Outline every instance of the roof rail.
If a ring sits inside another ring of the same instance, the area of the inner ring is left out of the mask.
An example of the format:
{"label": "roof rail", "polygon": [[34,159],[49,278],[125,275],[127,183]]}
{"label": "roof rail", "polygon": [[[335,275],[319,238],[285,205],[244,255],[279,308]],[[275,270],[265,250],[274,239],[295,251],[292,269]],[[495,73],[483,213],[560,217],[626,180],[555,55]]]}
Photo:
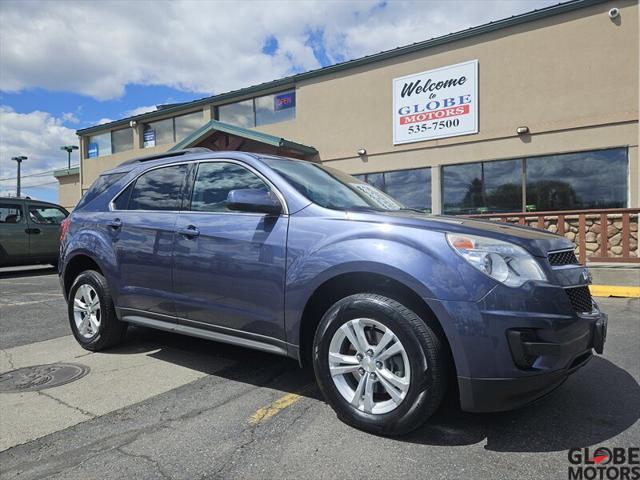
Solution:
{"label": "roof rail", "polygon": [[123,166],[143,162],[160,159],[168,158],[190,154],[210,152],[213,150],[205,147],[194,147],[175,151],[171,151],[145,156],[139,157],[125,161],[117,166]]}

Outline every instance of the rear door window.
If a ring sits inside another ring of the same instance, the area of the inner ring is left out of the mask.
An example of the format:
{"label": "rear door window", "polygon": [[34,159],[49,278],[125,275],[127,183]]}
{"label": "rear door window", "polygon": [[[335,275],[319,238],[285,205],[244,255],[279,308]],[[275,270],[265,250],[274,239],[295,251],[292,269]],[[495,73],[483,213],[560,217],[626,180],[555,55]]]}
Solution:
{"label": "rear door window", "polygon": [[180,210],[182,199],[182,191],[184,186],[187,169],[187,165],[182,164],[159,168],[147,172],[138,177],[131,191],[127,210],[155,210],[176,211]]}
{"label": "rear door window", "polygon": [[6,203],[0,203],[0,223],[5,224],[14,224],[23,222],[23,213],[22,206],[18,204]]}

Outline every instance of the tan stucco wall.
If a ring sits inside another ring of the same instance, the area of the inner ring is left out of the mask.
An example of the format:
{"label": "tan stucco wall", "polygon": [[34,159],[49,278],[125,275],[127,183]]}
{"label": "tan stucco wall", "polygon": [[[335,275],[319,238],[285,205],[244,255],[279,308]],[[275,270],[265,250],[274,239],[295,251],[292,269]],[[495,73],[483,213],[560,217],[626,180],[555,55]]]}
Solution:
{"label": "tan stucco wall", "polygon": [[74,208],[80,197],[80,178],[78,173],[74,175],[69,175],[58,177],[59,186],[58,197],[58,203],[70,211]]}
{"label": "tan stucco wall", "polygon": [[[622,11],[618,21],[612,21],[607,14],[613,3],[602,4],[454,42],[420,52],[301,82],[296,85],[296,120],[259,127],[258,130],[316,147],[319,151],[321,160],[350,173],[360,173],[483,160],[511,158],[623,146],[629,147],[630,171],[630,206],[640,206],[640,168],[638,157],[638,6],[634,0],[622,0],[614,3]],[[474,59],[479,61],[479,134],[393,146],[392,137],[392,79],[398,77]],[[100,172],[133,157],[167,150],[172,144],[150,149],[136,150],[106,157],[82,160],[82,184],[85,189]],[[440,185],[436,167],[433,171],[433,207],[438,212]],[[518,126],[528,126],[532,134],[524,138],[518,137],[515,131]],[[369,154],[360,159],[355,152],[364,147]]]}

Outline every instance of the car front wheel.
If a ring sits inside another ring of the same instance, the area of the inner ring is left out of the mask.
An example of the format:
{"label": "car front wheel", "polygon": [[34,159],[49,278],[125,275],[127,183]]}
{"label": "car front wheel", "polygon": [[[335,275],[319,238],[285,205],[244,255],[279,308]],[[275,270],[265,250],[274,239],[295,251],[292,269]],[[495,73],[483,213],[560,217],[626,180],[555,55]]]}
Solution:
{"label": "car front wheel", "polygon": [[445,392],[447,365],[442,341],[434,330],[414,312],[394,299],[374,294],[355,294],[340,300],[325,313],[316,332],[314,340],[313,363],[317,381],[326,399],[343,421],[359,429],[383,435],[402,435],[418,427],[434,413],[441,403]]}

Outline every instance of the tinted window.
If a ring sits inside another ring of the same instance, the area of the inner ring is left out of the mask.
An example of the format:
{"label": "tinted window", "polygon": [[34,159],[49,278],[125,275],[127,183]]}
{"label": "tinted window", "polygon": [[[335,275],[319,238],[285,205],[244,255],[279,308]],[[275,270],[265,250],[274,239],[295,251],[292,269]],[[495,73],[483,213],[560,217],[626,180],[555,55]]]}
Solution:
{"label": "tinted window", "polygon": [[126,128],[119,130],[115,130],[111,132],[112,138],[111,136],[112,152],[116,153],[133,149],[133,128]]}
{"label": "tinted window", "polygon": [[102,134],[90,136],[89,141],[87,147],[87,157],[92,158],[102,156],[111,155],[112,151],[111,146],[111,132],[107,132]]}
{"label": "tinted window", "polygon": [[182,187],[187,169],[186,165],[176,165],[155,169],[143,174],[136,181],[132,191],[128,207],[129,210],[180,210],[181,202]]}
{"label": "tinted window", "polygon": [[85,193],[75,208],[77,209],[81,208],[106,190],[106,189],[112,185],[127,173],[115,173],[113,174],[105,174],[98,177],[91,186]]}
{"label": "tinted window", "polygon": [[386,172],[384,174],[384,190],[387,194],[400,201],[407,207],[425,210],[431,210],[431,168],[419,169]]}
{"label": "tinted window", "polygon": [[395,199],[401,201],[404,206],[411,208],[431,212],[431,168],[423,168],[421,169],[402,170],[356,175],[355,177],[367,182],[369,184],[386,193]]}
{"label": "tinted window", "polygon": [[219,120],[223,122],[242,127],[255,127],[253,99],[250,99],[245,101],[225,105],[218,107]]}
{"label": "tinted window", "polygon": [[223,212],[227,210],[225,204],[229,191],[236,189],[260,189],[268,192],[269,188],[257,175],[238,165],[227,163],[201,163],[198,168],[191,201],[191,210],[196,211]]}
{"label": "tinted window", "polygon": [[33,206],[29,206],[29,215],[30,221],[37,224],[52,225],[59,225],[67,215],[63,210],[55,207]]}
{"label": "tinted window", "polygon": [[164,144],[173,143],[174,141],[174,131],[173,118],[154,122],[145,125],[143,136],[144,136],[143,143],[144,147],[146,148]]}
{"label": "tinted window", "polygon": [[515,160],[497,161],[445,166],[441,169],[443,173],[443,201],[445,213],[460,214],[507,212],[522,211],[522,159]]}
{"label": "tinted window", "polygon": [[404,206],[374,187],[351,176],[334,169],[307,162],[287,160],[272,158],[265,158],[264,161],[284,178],[303,195],[311,201],[324,207],[341,210],[355,210],[359,209],[368,210],[399,210]]}
{"label": "tinted window", "polygon": [[193,113],[176,117],[175,118],[175,141],[178,142],[182,140],[192,133],[197,129],[203,125],[204,122],[203,111]]}
{"label": "tinted window", "polygon": [[627,206],[628,178],[628,170],[627,149],[620,148],[607,150],[531,158],[526,160],[527,188],[526,198],[528,209],[537,211],[571,209],[622,208]]}
{"label": "tinted window", "polygon": [[113,202],[113,206],[115,210],[125,210],[128,208],[129,198],[130,200],[131,191],[133,190],[134,184],[132,183],[123,191],[119,194]]}
{"label": "tinted window", "polygon": [[10,224],[21,223],[23,218],[21,205],[17,204],[3,203],[0,206],[0,223],[5,223]]}
{"label": "tinted window", "polygon": [[295,90],[282,92],[255,98],[255,120],[256,126],[291,120],[295,118]]}

